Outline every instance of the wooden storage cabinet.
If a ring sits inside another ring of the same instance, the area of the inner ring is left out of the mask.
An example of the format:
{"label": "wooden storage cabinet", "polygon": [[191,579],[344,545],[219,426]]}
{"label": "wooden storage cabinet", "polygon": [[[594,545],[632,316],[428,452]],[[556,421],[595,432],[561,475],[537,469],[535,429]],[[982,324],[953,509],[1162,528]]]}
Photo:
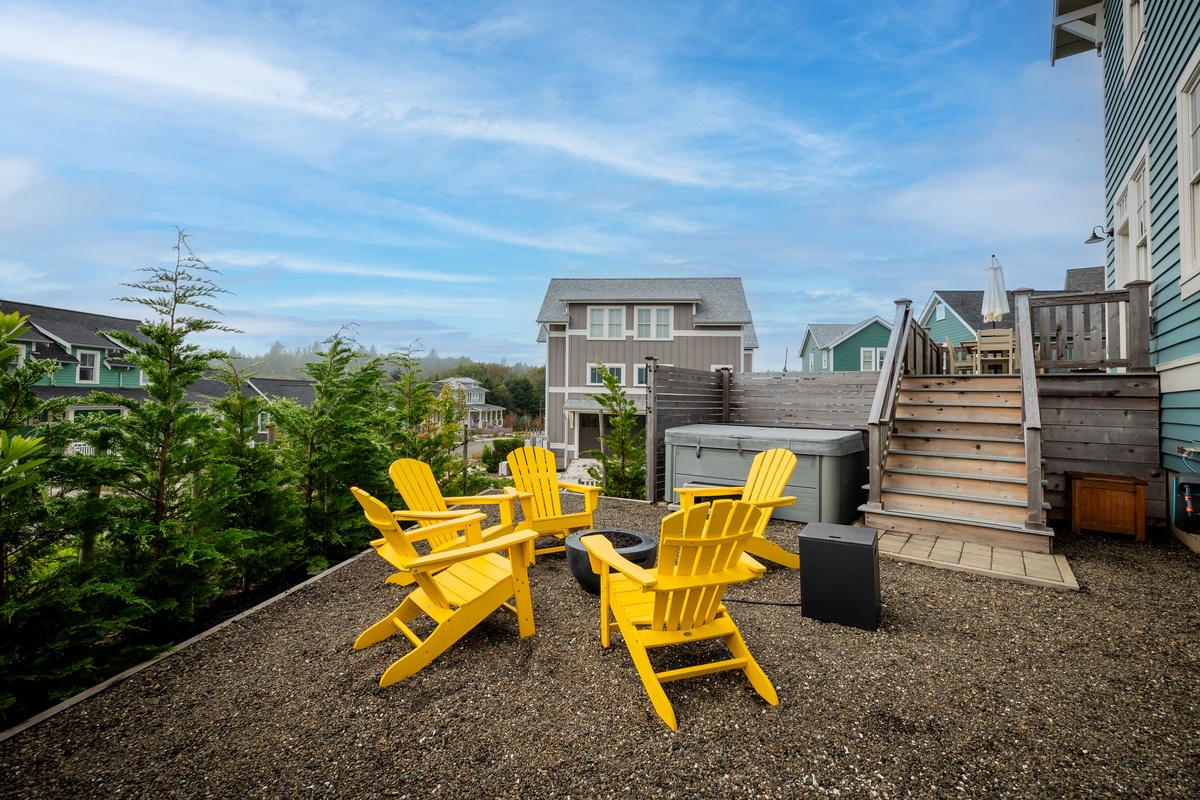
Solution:
{"label": "wooden storage cabinet", "polygon": [[1139,477],[1109,474],[1067,471],[1066,475],[1069,485],[1069,503],[1071,531],[1077,533],[1084,529],[1133,535],[1136,541],[1145,541],[1145,489],[1147,481]]}

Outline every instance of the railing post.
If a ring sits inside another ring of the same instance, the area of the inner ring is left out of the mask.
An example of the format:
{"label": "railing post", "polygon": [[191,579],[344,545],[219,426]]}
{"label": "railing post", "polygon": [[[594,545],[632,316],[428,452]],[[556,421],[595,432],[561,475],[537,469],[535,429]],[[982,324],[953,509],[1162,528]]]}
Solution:
{"label": "railing post", "polygon": [[[1016,307],[1016,352],[1021,383],[1023,436],[1025,448],[1027,495],[1027,515],[1025,525],[1026,530],[1045,530],[1045,524],[1042,519],[1042,464],[1040,401],[1038,395],[1035,356],[1033,350],[1031,301],[1033,289],[1022,288],[1014,292]],[[1060,337],[1060,350],[1064,338]],[[1043,340],[1047,334],[1042,331]]]}
{"label": "railing post", "polygon": [[648,356],[644,358],[647,363],[647,381],[645,414],[646,488],[645,498],[651,502],[657,501],[657,483],[658,461],[657,434],[656,418],[654,414],[656,384],[657,380],[657,357]]}
{"label": "railing post", "polygon": [[908,322],[912,300],[902,298],[895,301],[897,308],[895,318],[889,338],[888,346],[873,399],[868,425],[869,489],[867,507],[872,510],[881,510],[881,483],[883,462],[886,457],[887,446],[884,425],[890,429],[894,406],[888,399],[894,395],[904,363],[903,352],[908,346]]}
{"label": "railing post", "polygon": [[1127,321],[1129,350],[1128,356],[1130,364],[1129,372],[1147,372],[1151,370],[1150,359],[1150,338],[1149,331],[1150,309],[1150,282],[1141,280],[1128,283],[1125,287],[1129,293]]}
{"label": "railing post", "polygon": [[721,370],[722,390],[722,423],[729,424],[731,417],[730,402],[731,380],[731,370],[724,366]]}

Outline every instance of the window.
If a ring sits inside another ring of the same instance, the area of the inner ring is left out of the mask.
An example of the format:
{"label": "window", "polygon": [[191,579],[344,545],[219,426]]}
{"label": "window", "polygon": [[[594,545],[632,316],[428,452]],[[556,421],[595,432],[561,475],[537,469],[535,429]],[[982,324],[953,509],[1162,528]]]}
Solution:
{"label": "window", "polygon": [[636,335],[637,339],[672,339],[672,309],[668,307],[640,307],[635,309],[637,325]]}
{"label": "window", "polygon": [[860,350],[860,371],[880,371],[887,348],[863,347]]}
{"label": "window", "polygon": [[648,385],[648,366],[643,364],[635,366],[635,380],[634,385],[639,386],[644,386]]}
{"label": "window", "polygon": [[808,371],[811,372],[815,371],[815,353],[810,352],[808,356]]}
{"label": "window", "polygon": [[145,369],[138,369],[139,381],[139,386],[146,386],[149,382]]}
{"label": "window", "polygon": [[935,317],[937,321],[941,321],[945,319],[945,307],[944,303],[938,302],[935,311]]}
{"label": "window", "polygon": [[624,307],[590,307],[588,311],[589,317],[589,339],[624,339]]}
{"label": "window", "polygon": [[[602,386],[603,382],[600,370],[600,365],[594,364],[589,365],[588,385],[595,385]],[[623,373],[623,365],[619,364],[603,364],[616,380],[619,386],[624,386]]]}
{"label": "window", "polygon": [[1124,67],[1127,75],[1141,50],[1145,37],[1145,31],[1144,0],[1124,0],[1124,16],[1123,20],[1124,32]]}
{"label": "window", "polygon": [[257,416],[257,423],[258,433],[264,434],[268,433],[268,430],[271,424],[271,418],[269,412],[260,412]]}
{"label": "window", "polygon": [[1178,190],[1181,275],[1181,297],[1186,298],[1200,290],[1200,46],[1193,54],[1177,85]]}
{"label": "window", "polygon": [[15,368],[19,368],[24,365],[26,357],[26,346],[22,343],[18,342],[14,344],[16,348]]}
{"label": "window", "polygon": [[733,365],[727,364],[715,364],[710,367],[713,372],[720,372],[723,370],[728,369],[732,374],[733,370]]}
{"label": "window", "polygon": [[75,353],[78,360],[76,380],[77,384],[99,384],[99,351],[80,350]]}
{"label": "window", "polygon": [[822,350],[821,353],[821,366],[822,370],[828,369],[829,365],[829,350]]}
{"label": "window", "polygon": [[1116,288],[1122,288],[1133,280],[1150,280],[1150,233],[1151,227],[1148,176],[1148,146],[1144,144],[1118,195],[1114,208],[1114,228],[1116,276]]}

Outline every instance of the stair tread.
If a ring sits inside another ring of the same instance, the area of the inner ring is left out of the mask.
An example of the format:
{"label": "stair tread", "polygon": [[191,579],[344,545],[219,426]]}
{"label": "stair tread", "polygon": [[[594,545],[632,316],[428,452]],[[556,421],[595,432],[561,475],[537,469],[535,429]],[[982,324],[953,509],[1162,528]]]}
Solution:
{"label": "stair tread", "polygon": [[910,496],[936,498],[991,505],[1000,505],[1016,507],[1024,507],[1028,504],[1026,499],[1016,499],[996,498],[964,493],[957,493],[939,492],[926,489],[911,489],[900,487],[882,487],[881,491],[884,495],[889,493]]}
{"label": "stair tread", "polygon": [[[892,438],[917,438],[940,439],[1002,443],[1024,443],[1023,438],[976,436],[971,436],[956,434],[926,433],[909,433],[896,431],[892,433]],[[1020,425],[1015,423],[980,423],[983,424],[997,424]]]}
{"label": "stair tread", "polygon": [[919,475],[951,478],[1014,484],[1027,484],[1026,478],[1021,477],[1009,477],[985,475],[974,473],[960,473],[908,468],[888,468],[884,470],[885,475],[889,473],[912,475]]}
{"label": "stair tread", "polygon": [[999,462],[1025,463],[1025,457],[1007,456],[996,456],[974,453],[959,453],[940,451],[909,450],[893,448],[888,452],[892,454],[915,455],[925,457],[938,457],[968,459]]}
{"label": "stair tread", "polygon": [[974,408],[994,408],[1020,410],[1020,404],[1000,403],[985,403],[965,401],[961,403],[948,402],[934,403],[908,401],[900,398],[897,402],[897,406],[916,407],[941,408],[949,406],[953,407]]}
{"label": "stair tread", "polygon": [[917,512],[895,509],[871,509],[864,504],[859,506],[858,510],[868,514],[888,515],[913,519],[922,519],[981,527],[1035,535],[1054,536],[1054,530],[1049,526],[1044,530],[1030,529],[1020,524],[974,518],[923,512]]}

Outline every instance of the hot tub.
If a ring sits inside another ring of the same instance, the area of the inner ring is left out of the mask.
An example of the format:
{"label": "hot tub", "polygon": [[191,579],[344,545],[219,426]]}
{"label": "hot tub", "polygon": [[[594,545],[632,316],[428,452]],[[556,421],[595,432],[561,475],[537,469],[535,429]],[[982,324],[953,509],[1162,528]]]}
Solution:
{"label": "hot tub", "polygon": [[849,523],[859,516],[858,508],[866,499],[865,485],[868,481],[865,431],[783,428],[712,424],[696,424],[665,430],[667,495],[671,503],[679,503],[674,488],[690,483],[720,486],[743,485],[757,452],[784,447],[797,455],[797,466],[783,493],[797,498],[794,505],[775,508],[773,518],[802,522]]}

